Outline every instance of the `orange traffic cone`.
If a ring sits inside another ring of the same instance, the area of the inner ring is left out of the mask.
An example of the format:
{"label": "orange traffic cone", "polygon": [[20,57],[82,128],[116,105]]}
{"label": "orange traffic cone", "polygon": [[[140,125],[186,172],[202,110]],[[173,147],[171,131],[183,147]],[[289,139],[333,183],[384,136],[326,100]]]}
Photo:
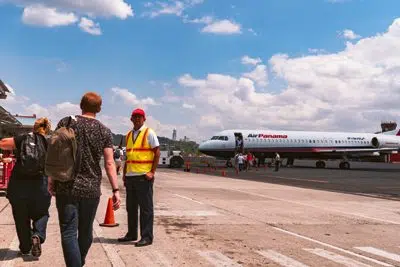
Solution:
{"label": "orange traffic cone", "polygon": [[108,204],[104,221],[104,223],[99,224],[100,226],[107,227],[112,227],[119,226],[119,224],[117,223],[115,223],[114,214],[113,205],[113,201],[111,197],[108,200]]}

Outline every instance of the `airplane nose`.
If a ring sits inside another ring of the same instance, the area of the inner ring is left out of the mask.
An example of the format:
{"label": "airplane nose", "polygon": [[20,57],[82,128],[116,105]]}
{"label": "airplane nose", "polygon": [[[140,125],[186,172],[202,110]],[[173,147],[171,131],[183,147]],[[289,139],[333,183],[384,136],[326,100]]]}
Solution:
{"label": "airplane nose", "polygon": [[203,153],[204,152],[206,151],[207,146],[207,142],[204,142],[200,144],[199,147],[199,151]]}

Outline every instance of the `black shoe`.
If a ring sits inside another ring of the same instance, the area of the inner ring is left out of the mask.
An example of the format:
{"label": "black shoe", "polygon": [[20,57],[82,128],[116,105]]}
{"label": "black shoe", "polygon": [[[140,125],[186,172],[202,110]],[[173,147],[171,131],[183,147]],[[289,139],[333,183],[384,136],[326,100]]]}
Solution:
{"label": "black shoe", "polygon": [[150,241],[146,239],[141,239],[139,242],[135,243],[135,246],[138,247],[147,246],[152,244],[152,241]]}
{"label": "black shoe", "polygon": [[124,237],[120,238],[118,238],[118,242],[126,242],[135,241],[138,239],[134,237],[132,237],[125,235]]}
{"label": "black shoe", "polygon": [[33,235],[31,239],[32,245],[31,252],[32,256],[36,257],[40,257],[41,255],[41,243],[40,239],[37,235]]}

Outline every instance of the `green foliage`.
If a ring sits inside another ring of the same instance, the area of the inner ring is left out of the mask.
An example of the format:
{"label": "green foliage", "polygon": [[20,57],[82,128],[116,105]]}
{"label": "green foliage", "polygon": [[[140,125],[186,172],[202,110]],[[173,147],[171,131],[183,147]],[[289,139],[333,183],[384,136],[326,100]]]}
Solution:
{"label": "green foliage", "polygon": [[[198,146],[199,146],[196,142],[192,141],[175,141],[165,137],[158,136],[158,140],[159,140],[161,146],[161,150],[165,150],[168,146],[171,150],[177,150],[182,151],[184,155],[191,154],[193,154],[197,155],[201,153],[198,150]],[[116,147],[117,146],[121,144],[124,148],[126,146],[125,137],[124,135],[118,134],[113,134],[113,143]],[[122,140],[122,145],[121,143]]]}

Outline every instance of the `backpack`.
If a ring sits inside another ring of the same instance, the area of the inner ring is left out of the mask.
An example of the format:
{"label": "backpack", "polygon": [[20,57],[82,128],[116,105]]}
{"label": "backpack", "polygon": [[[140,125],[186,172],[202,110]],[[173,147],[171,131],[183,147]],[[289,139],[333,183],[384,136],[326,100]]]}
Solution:
{"label": "backpack", "polygon": [[46,159],[45,166],[45,171],[46,175],[50,176],[54,180],[64,182],[74,180],[75,172],[77,161],[77,143],[75,133],[75,131],[70,127],[72,120],[76,120],[75,116],[70,116],[68,121],[67,126],[59,128],[54,132],[48,140],[48,146]]}
{"label": "backpack", "polygon": [[19,161],[20,159],[19,168],[19,175],[29,177],[41,178],[44,174],[45,163],[47,146],[46,139],[42,135],[33,133],[28,133],[22,141],[19,150]]}
{"label": "backpack", "polygon": [[121,149],[116,149],[114,152],[114,159],[119,159],[121,155],[120,150]]}

